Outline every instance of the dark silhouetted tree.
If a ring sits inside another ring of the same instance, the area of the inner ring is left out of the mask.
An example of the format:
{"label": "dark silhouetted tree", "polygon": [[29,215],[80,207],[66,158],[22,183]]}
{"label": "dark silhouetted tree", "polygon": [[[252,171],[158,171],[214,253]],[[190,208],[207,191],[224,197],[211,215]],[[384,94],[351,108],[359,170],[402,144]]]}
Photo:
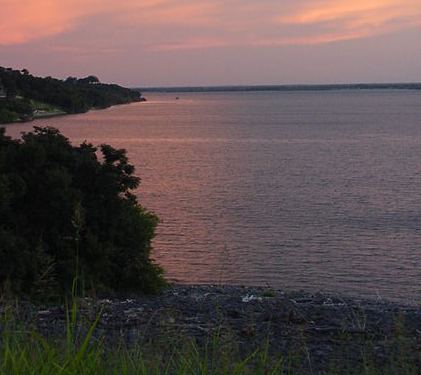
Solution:
{"label": "dark silhouetted tree", "polygon": [[151,245],[158,219],[139,204],[132,190],[138,187],[140,179],[134,175],[134,168],[129,162],[125,150],[119,150],[104,144],[98,149],[87,142],[75,148],[57,129],[35,127],[33,132],[24,134],[21,140],[13,140],[5,135],[4,129],[0,129],[0,284],[19,294],[34,294],[40,291],[61,293],[70,290],[74,277],[78,274],[79,282],[86,290],[128,292],[154,292],[164,285],[161,269],[150,260]]}

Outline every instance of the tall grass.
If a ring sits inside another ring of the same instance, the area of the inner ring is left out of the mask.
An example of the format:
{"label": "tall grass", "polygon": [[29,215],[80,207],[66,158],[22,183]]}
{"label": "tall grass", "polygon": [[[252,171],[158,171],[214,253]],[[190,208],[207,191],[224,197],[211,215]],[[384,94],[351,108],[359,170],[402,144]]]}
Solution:
{"label": "tall grass", "polygon": [[0,323],[0,375],[57,375],[112,375],[246,375],[250,374],[265,375],[298,375],[307,374],[348,375],[414,375],[421,374],[421,356],[413,350],[416,339],[405,334],[401,325],[397,324],[396,336],[389,340],[387,356],[380,360],[374,354],[374,344],[369,342],[360,342],[356,348],[354,337],[343,337],[344,341],[353,342],[353,350],[361,352],[356,357],[355,353],[344,353],[339,350],[331,355],[331,363],[324,372],[317,372],[319,367],[310,354],[304,341],[298,351],[287,355],[278,355],[273,352],[268,341],[259,348],[251,352],[242,352],[232,339],[226,337],[226,332],[221,330],[211,335],[199,345],[195,340],[179,336],[160,337],[157,341],[142,342],[137,345],[128,346],[125,342],[111,342],[104,337],[98,336],[98,324],[101,318],[101,311],[93,323],[83,322],[78,307],[76,298],[72,298],[66,309],[66,322],[63,334],[49,337],[44,336],[34,327],[30,328],[17,320],[11,312],[4,313]]}
{"label": "tall grass", "polygon": [[54,374],[64,375],[117,374],[127,375],[172,374],[178,375],[197,374],[209,375],[218,374],[234,375],[249,374],[273,375],[288,373],[285,369],[285,364],[283,360],[274,361],[269,356],[267,347],[262,350],[257,350],[244,358],[235,360],[216,337],[208,341],[204,348],[200,348],[193,341],[180,343],[180,346],[174,346],[170,349],[149,346],[145,349],[138,346],[129,348],[123,344],[108,349],[102,340],[94,339],[93,334],[97,322],[94,322],[83,337],[79,337],[76,320],[71,320],[76,316],[73,309],[67,314],[70,318],[67,323],[65,340],[54,338],[47,339],[34,331],[26,331],[13,324],[6,324],[1,335],[0,370],[0,375],[19,374],[47,375]]}

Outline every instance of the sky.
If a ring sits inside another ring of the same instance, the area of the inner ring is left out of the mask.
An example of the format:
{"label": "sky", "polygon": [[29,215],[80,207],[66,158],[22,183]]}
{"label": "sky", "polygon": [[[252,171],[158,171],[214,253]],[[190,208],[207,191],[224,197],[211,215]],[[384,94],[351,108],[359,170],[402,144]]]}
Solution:
{"label": "sky", "polygon": [[421,0],[0,0],[2,18],[0,24],[0,66],[28,69],[32,74],[58,77],[96,75],[104,82],[113,82],[133,87],[160,86],[347,83],[366,82],[421,82]]}

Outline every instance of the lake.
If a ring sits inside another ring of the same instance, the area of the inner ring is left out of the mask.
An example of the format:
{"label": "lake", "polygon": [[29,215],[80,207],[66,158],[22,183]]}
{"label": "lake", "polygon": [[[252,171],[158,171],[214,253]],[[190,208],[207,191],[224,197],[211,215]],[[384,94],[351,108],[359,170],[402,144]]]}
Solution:
{"label": "lake", "polygon": [[158,214],[162,221],[154,245],[153,258],[164,267],[168,279],[186,283],[222,283],[252,285],[267,285],[278,288],[334,292],[349,295],[421,303],[421,90],[340,90],[333,91],[276,92],[147,93],[148,102],[115,107],[85,114],[40,120],[32,123],[7,125],[7,134],[15,136],[36,126],[55,126],[75,143],[87,140],[95,144],[108,143],[119,148],[125,148],[142,181],[138,194],[141,203]]}

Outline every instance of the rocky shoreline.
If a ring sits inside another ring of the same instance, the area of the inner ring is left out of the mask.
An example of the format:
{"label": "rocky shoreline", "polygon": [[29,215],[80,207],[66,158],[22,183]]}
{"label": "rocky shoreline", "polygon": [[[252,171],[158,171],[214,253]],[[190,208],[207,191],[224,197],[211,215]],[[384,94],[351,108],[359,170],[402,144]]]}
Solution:
{"label": "rocky shoreline", "polygon": [[[351,362],[361,363],[361,347],[370,351],[374,361],[384,361],[395,353],[395,343],[405,342],[407,355],[417,361],[421,347],[421,306],[408,306],[382,301],[361,300],[329,295],[300,292],[287,292],[265,288],[199,285],[195,286],[173,285],[158,296],[140,296],[129,298],[92,299],[86,298],[77,300],[80,320],[85,322],[85,328],[99,316],[95,337],[102,337],[110,344],[123,341],[129,345],[143,345],[172,337],[194,339],[200,346],[217,333],[224,341],[229,337],[242,352],[250,352],[267,343],[271,353],[288,356],[292,353],[302,356],[303,372],[322,373],[334,363],[343,361],[342,354]],[[60,336],[65,332],[66,314],[64,306],[37,306],[27,303],[21,305],[17,314],[19,320],[48,336]],[[79,328],[83,331],[84,323]]]}

